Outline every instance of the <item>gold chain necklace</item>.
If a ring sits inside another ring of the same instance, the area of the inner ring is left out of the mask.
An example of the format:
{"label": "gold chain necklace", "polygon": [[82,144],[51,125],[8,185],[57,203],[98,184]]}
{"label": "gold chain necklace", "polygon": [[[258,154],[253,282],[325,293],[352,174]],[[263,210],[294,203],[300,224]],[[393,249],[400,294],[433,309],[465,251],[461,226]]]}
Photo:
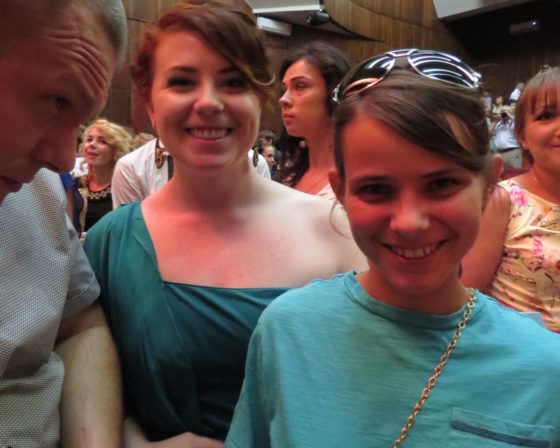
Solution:
{"label": "gold chain necklace", "polygon": [[410,414],[401,430],[400,435],[395,441],[392,446],[392,448],[399,448],[404,440],[407,436],[414,422],[416,417],[423,407],[436,383],[439,376],[451,353],[455,347],[458,339],[466,325],[468,319],[475,305],[475,296],[474,289],[468,288],[467,290],[469,297],[466,308],[463,314],[462,319],[454,333],[445,351],[441,357],[439,362],[434,369],[434,373],[428,379],[426,387],[423,390],[419,399],[416,403],[411,414]]}

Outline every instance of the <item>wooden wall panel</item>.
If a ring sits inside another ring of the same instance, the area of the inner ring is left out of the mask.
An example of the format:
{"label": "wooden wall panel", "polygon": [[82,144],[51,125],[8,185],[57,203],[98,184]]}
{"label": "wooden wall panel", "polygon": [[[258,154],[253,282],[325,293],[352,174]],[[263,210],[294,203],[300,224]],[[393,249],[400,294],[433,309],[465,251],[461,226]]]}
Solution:
{"label": "wooden wall panel", "polygon": [[[542,64],[560,65],[560,34],[555,30],[560,22],[560,10],[557,0],[535,0],[523,5],[445,24],[437,18],[432,0],[324,0],[325,6],[335,21],[367,38],[349,38],[315,29],[294,26],[292,37],[286,38],[267,35],[267,45],[273,69],[277,71],[281,61],[288,53],[311,40],[321,39],[341,48],[356,62],[389,49],[409,47],[438,49],[456,54],[482,73],[485,85],[493,95],[509,95],[517,80],[526,80],[535,73]],[[149,121],[142,109],[134,99],[127,63],[115,76],[104,113],[105,117],[139,130],[149,130]],[[161,10],[174,4],[176,0],[122,0],[128,15],[129,37],[129,62],[133,56],[145,24],[155,18]],[[537,33],[510,37],[508,30],[509,24],[527,20],[527,16],[541,19],[541,30]],[[273,104],[263,118],[263,125],[279,131],[282,125],[277,104]],[[250,12],[250,7],[242,0],[230,0],[244,7]]]}

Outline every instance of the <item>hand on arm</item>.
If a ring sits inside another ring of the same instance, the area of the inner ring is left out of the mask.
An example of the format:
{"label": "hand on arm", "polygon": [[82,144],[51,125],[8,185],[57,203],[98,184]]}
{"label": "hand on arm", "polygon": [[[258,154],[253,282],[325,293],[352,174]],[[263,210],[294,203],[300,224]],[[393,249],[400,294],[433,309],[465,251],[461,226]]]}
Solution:
{"label": "hand on arm", "polygon": [[121,446],[122,407],[120,371],[116,350],[108,327],[100,306],[96,302],[78,313],[62,320],[55,349],[64,362],[65,372],[61,405],[61,446],[85,448],[92,447],[116,448]]}
{"label": "hand on arm", "polygon": [[222,448],[224,443],[220,441],[200,436],[187,432],[171,438],[156,442],[149,442],[146,438],[142,431],[133,419],[126,419],[124,423],[124,440],[123,447],[126,448]]}
{"label": "hand on arm", "polygon": [[462,283],[466,286],[484,290],[491,281],[502,258],[504,239],[508,224],[511,204],[508,192],[504,189],[498,186],[495,189],[489,199],[483,214],[479,235],[474,244],[462,261],[462,266],[463,270],[461,278]]}

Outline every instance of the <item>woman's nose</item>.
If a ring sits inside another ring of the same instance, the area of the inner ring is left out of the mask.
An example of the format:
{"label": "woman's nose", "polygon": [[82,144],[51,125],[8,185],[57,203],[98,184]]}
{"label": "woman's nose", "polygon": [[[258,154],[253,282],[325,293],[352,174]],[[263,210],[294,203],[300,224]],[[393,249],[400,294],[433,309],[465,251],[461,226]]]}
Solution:
{"label": "woman's nose", "polygon": [[222,112],[224,110],[224,106],[219,95],[214,86],[210,85],[203,84],[199,90],[198,95],[195,102],[194,108],[195,112],[203,114],[210,114],[218,112]]}
{"label": "woman's nose", "polygon": [[291,95],[289,94],[289,90],[286,90],[279,99],[279,103],[282,107],[286,107],[290,106],[292,102],[291,99]]}
{"label": "woman's nose", "polygon": [[399,203],[392,214],[390,225],[392,230],[399,233],[414,233],[425,230],[429,227],[429,216],[425,207],[421,202],[414,200],[410,201],[406,200]]}

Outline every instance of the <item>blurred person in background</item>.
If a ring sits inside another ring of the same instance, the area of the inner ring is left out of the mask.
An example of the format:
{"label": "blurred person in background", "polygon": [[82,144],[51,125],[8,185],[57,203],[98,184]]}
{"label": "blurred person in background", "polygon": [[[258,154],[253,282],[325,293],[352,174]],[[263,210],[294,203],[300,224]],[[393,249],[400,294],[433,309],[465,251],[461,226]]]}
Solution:
{"label": "blurred person in background", "polygon": [[525,312],[539,312],[546,327],[555,332],[560,332],[560,68],[542,70],[526,84],[517,104],[515,130],[518,139],[532,161],[530,171],[503,181],[498,184],[486,209],[479,238],[463,262],[463,283],[483,290],[506,306]]}
{"label": "blurred person in background", "polygon": [[75,180],[76,186],[83,191],[83,197],[85,198],[83,228],[86,233],[98,220],[112,209],[111,182],[116,162],[124,155],[130,152],[132,148],[132,136],[121,126],[104,119],[98,119],[85,129],[80,150],[84,155],[88,168],[87,174]]}

